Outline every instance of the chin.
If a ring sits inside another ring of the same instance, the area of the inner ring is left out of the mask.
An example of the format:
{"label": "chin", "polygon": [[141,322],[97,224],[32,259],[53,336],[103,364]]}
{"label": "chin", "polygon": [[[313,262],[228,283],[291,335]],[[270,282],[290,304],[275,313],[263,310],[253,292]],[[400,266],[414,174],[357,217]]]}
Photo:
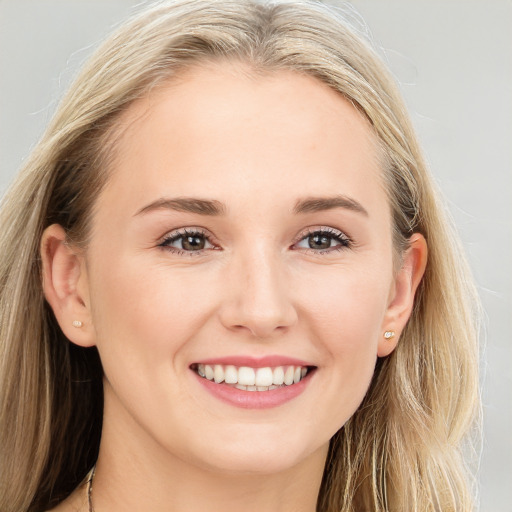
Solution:
{"label": "chin", "polygon": [[283,457],[281,453],[260,454],[256,457],[252,454],[238,454],[231,457],[224,457],[220,460],[214,461],[208,460],[204,466],[204,468],[215,472],[219,474],[232,475],[245,475],[260,476],[271,475],[285,472],[299,465],[303,459],[295,454]]}
{"label": "chin", "polygon": [[[257,434],[254,433],[236,437],[238,438],[212,440],[207,449],[200,449],[201,457],[197,457],[197,462],[205,469],[214,471],[218,473],[244,475],[266,475],[284,472],[299,465],[314,453],[325,446],[327,451],[328,441],[320,446],[314,445],[305,440],[287,438],[282,433],[276,434],[270,438],[263,433]],[[206,452],[207,458],[203,457]]]}

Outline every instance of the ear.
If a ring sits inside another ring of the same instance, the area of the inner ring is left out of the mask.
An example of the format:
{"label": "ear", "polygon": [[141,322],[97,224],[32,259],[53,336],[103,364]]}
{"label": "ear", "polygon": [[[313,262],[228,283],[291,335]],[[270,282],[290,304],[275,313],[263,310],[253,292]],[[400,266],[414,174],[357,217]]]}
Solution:
{"label": "ear", "polygon": [[[425,238],[420,234],[413,234],[409,242],[409,246],[404,255],[402,267],[395,277],[391,291],[389,302],[382,327],[382,338],[379,340],[377,353],[378,357],[384,357],[390,354],[397,346],[399,337],[405,326],[412,312],[414,304],[414,296],[424,274],[427,262],[428,250]],[[390,331],[395,334],[388,338],[383,337],[385,331]]]}
{"label": "ear", "polygon": [[67,243],[66,233],[60,225],[53,224],[44,231],[41,242],[41,251],[44,294],[51,307],[60,326],[66,337],[75,344],[85,347],[93,346],[95,338],[90,309],[87,275],[85,261],[81,252],[78,248]]}

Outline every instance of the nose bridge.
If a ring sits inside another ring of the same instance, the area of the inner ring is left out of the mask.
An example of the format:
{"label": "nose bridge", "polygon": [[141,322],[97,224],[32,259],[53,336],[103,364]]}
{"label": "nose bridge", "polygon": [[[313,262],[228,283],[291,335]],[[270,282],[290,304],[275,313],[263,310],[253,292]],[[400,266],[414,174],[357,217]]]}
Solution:
{"label": "nose bridge", "polygon": [[290,295],[290,287],[286,277],[287,273],[281,256],[278,251],[269,244],[253,245],[235,254],[230,266],[228,293],[223,308],[222,320],[225,326],[231,329],[244,329],[249,331],[256,337],[266,337],[277,331],[290,326],[295,322],[297,317]]}

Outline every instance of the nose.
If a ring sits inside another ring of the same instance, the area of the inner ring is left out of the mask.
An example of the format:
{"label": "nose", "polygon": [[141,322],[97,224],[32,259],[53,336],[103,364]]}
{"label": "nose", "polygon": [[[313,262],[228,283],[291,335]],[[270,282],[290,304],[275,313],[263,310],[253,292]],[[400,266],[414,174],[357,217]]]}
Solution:
{"label": "nose", "polygon": [[220,321],[228,329],[232,331],[244,332],[260,339],[269,338],[278,333],[285,331],[297,322],[297,312],[291,299],[292,289],[286,277],[287,273],[283,267],[279,257],[270,250],[257,251],[253,250],[243,257],[238,258],[230,264],[227,270],[226,283],[223,294],[224,299],[220,308]]}

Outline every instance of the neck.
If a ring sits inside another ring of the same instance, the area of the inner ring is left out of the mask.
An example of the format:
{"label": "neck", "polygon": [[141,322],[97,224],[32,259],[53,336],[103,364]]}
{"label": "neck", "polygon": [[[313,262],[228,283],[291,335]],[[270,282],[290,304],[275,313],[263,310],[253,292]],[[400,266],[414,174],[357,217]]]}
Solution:
{"label": "neck", "polygon": [[312,455],[297,466],[275,474],[232,474],[201,469],[179,460],[168,461],[165,468],[154,464],[148,466],[145,461],[129,459],[107,457],[105,451],[100,454],[95,474],[92,498],[95,512],[110,511],[108,512],[146,510],[157,512],[214,510],[222,510],[226,512],[259,512],[263,510],[270,512],[314,512],[322,476],[325,458],[324,450]]}
{"label": "neck", "polygon": [[321,480],[321,476],[314,481],[297,471],[289,471],[273,475],[240,475],[212,474],[181,467],[185,470],[180,472],[178,464],[166,474],[153,472],[143,474],[141,467],[127,466],[122,471],[99,459],[94,481],[94,490],[92,497],[95,512],[107,511],[112,512],[122,511],[151,510],[155,512],[217,510],[228,512],[259,512],[263,510],[270,512],[312,512],[316,510],[316,503]]}

